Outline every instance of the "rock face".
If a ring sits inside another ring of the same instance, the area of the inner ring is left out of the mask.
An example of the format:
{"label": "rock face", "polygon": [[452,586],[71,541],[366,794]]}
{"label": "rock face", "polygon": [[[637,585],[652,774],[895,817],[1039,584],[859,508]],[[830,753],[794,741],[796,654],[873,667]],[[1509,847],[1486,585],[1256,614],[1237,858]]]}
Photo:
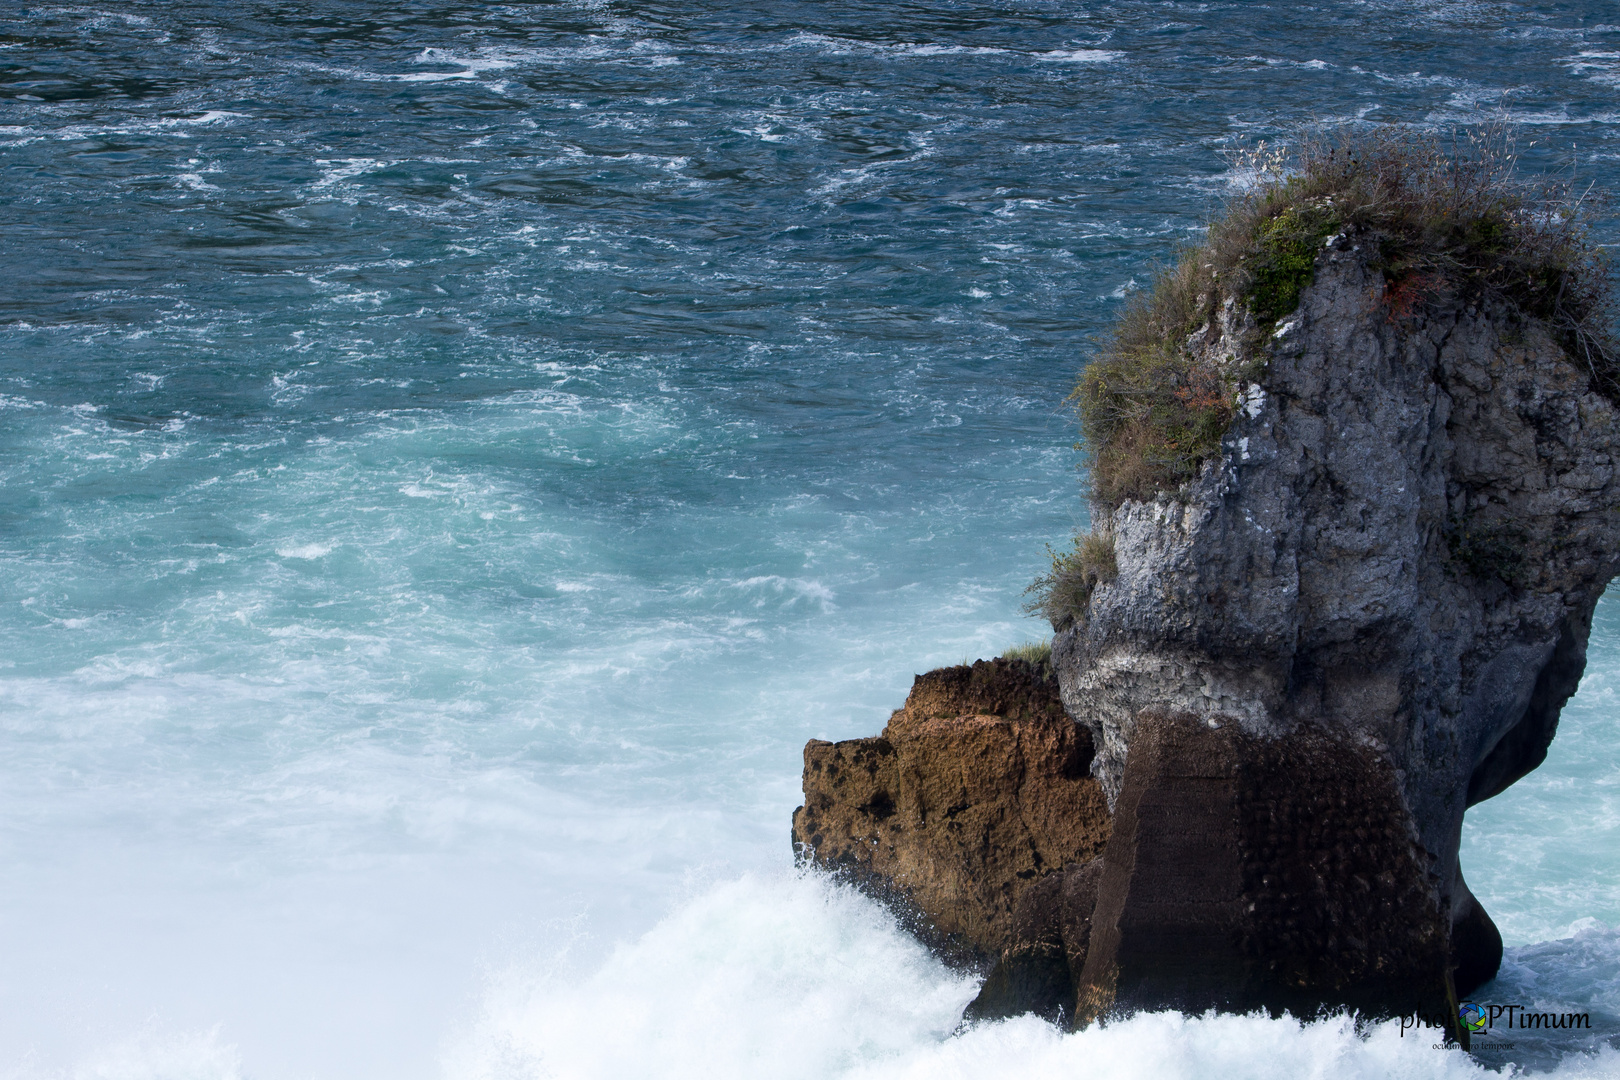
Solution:
{"label": "rock face", "polygon": [[806,746],[805,803],[793,820],[800,850],[910,907],[926,937],[963,957],[999,956],[968,1019],[1032,1012],[1078,1024],[1112,1012],[1151,1008],[1315,1011],[1324,1008],[1445,1018],[1458,1041],[1457,1000],[1496,974],[1502,939],[1463,881],[1457,858],[1464,811],[1540,765],[1583,670],[1593,607],[1620,567],[1620,480],[1615,473],[1616,410],[1539,324],[1495,303],[1439,294],[1420,306],[1388,302],[1369,239],[1329,238],[1296,312],[1262,343],[1236,302],[1187,344],[1225,371],[1255,373],[1217,458],[1180,492],[1094,511],[1094,532],[1112,539],[1117,577],[1097,583],[1085,614],[1052,643],[1062,709],[1034,668],[1001,660],[922,675],[881,737]]}
{"label": "rock face", "polygon": [[[1593,606],[1620,565],[1620,486],[1615,469],[1616,412],[1539,324],[1492,305],[1441,296],[1414,313],[1384,302],[1384,280],[1352,235],[1330,238],[1297,312],[1274,333],[1261,381],[1247,387],[1219,459],[1182,492],[1094,513],[1094,529],[1113,535],[1119,576],[1095,589],[1086,618],[1054,639],[1054,659],[1067,712],[1090,728],[1098,748],[1093,770],[1117,816],[1099,873],[1086,955],[1073,980],[1078,1020],[1123,1008],[1360,1008],[1383,1014],[1422,1008],[1434,1015],[1496,972],[1501,940],[1462,880],[1457,857],[1464,809],[1501,791],[1543,761],[1562,707],[1582,675]],[[1188,342],[1236,372],[1255,358],[1239,307]]]}
{"label": "rock face", "polygon": [[1075,1015],[1077,1007],[1077,981],[1086,961],[1103,862],[1100,856],[1085,863],[1072,863],[1040,879],[1022,895],[1014,913],[1011,938],[975,1000],[967,1008],[964,1019],[971,1021],[999,1019],[1031,1012],[1055,1023]]}
{"label": "rock face", "polygon": [[805,747],[804,804],[793,815],[793,840],[802,857],[847,876],[900,906],[922,936],[951,957],[969,963],[996,959],[1013,941],[1014,913],[1023,894],[1049,873],[1096,856],[1108,838],[1109,820],[1100,784],[1091,776],[1092,748],[1090,732],[1066,716],[1053,678],[1024,661],[1000,659],[938,670],[917,677],[904,707],[893,714],[881,736],[834,743],[813,740]]}

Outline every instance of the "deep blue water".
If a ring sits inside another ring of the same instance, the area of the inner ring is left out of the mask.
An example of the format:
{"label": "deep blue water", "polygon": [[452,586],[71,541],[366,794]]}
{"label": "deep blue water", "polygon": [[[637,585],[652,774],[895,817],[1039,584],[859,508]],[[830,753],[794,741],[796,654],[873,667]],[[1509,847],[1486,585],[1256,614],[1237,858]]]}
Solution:
{"label": "deep blue water", "polygon": [[[0,14],[0,1076],[79,1078],[1001,1075],[1086,1068],[1116,1076],[1463,1076],[1476,1066],[1396,1037],[1271,1020],[1152,1018],[1065,1039],[1032,1020],[947,1038],[972,987],[938,968],[859,901],[790,874],[787,833],[804,739],[873,733],[918,672],[1042,635],[1018,604],[1043,552],[1085,519],[1067,388],[1123,299],[1198,231],[1233,185],[1232,154],[1303,125],[1518,123],[1524,167],[1620,188],[1620,11],[1601,3],[397,4],[244,1],[4,7]],[[1620,754],[1614,740],[1620,609],[1601,609],[1589,677],[1543,770],[1469,816],[1463,863],[1516,949],[1497,992],[1581,1006],[1620,1031]],[[1620,1059],[1584,1044],[1538,1045],[1518,1058],[1571,1075],[1620,1073]]]}

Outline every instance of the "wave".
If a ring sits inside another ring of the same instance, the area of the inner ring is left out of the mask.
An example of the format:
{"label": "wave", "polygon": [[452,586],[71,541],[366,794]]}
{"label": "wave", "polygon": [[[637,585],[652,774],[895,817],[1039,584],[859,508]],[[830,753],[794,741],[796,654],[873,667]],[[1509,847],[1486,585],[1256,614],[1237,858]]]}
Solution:
{"label": "wave", "polygon": [[1041,54],[1037,58],[1044,62],[1078,63],[1087,64],[1115,62],[1125,57],[1124,51],[1080,48],[1067,50],[1057,50]]}
{"label": "wave", "polygon": [[[1430,1030],[1402,1031],[1398,1022],[1359,1025],[1345,1014],[1303,1021],[1289,1016],[1142,1013],[1069,1034],[1030,1016],[964,1028],[958,1020],[978,981],[945,967],[870,899],[815,872],[747,874],[697,889],[651,930],[601,955],[575,919],[551,924],[551,940],[535,952],[508,955],[489,969],[480,1000],[437,1057],[415,1063],[409,1073],[452,1080],[646,1080],[953,1080],[1023,1080],[1031,1076],[1082,1076],[1090,1080],[1470,1080],[1534,1075],[1563,1080],[1620,1076],[1620,1053],[1604,1042],[1558,1047],[1538,1061],[1493,1061],[1438,1047]],[[227,1024],[188,1031],[155,1014],[135,1030],[88,1048],[69,1067],[48,1069],[29,1057],[0,1070],[7,1080],[238,1080],[264,1072]],[[1521,979],[1533,974],[1548,1001],[1572,952],[1600,980],[1620,968],[1620,934],[1592,927],[1568,941],[1511,950],[1508,967]]]}
{"label": "wave", "polygon": [[[1361,1026],[1344,1014],[1305,1022],[1288,1016],[1146,1013],[1068,1034],[1031,1016],[959,1029],[959,1018],[978,983],[943,966],[869,900],[812,872],[773,877],[746,875],[695,896],[638,940],[621,946],[593,972],[569,972],[565,957],[513,965],[493,974],[480,1017],[452,1043],[444,1065],[448,1080],[505,1080],[559,1076],[589,1080],[636,1077],[801,1080],[931,1080],[1083,1076],[1097,1080],[1179,1080],[1328,1077],[1344,1080],[1447,1080],[1521,1074],[1519,1064],[1489,1065],[1458,1051],[1437,1048],[1432,1033],[1402,1032],[1397,1021]],[[1563,1079],[1620,1075],[1620,1053],[1603,1044],[1568,1054],[1551,1064],[1550,1075]]]}

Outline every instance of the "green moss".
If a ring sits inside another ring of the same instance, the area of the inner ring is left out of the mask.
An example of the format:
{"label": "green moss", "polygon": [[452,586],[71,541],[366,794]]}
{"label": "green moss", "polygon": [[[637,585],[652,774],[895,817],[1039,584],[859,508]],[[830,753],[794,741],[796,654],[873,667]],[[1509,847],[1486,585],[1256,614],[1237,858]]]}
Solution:
{"label": "green moss", "polygon": [[[1347,134],[1338,141],[1302,140],[1290,171],[1276,153],[1255,156],[1263,181],[1211,224],[1205,243],[1189,248],[1123,311],[1111,338],[1082,373],[1071,399],[1079,413],[1096,502],[1106,509],[1180,489],[1217,455],[1245,383],[1263,382],[1272,326],[1297,309],[1328,236],[1344,229],[1377,253],[1371,261],[1384,271],[1389,322],[1405,322],[1444,294],[1503,301],[1507,309],[1542,321],[1603,394],[1620,404],[1620,351],[1613,336],[1616,304],[1607,262],[1575,218],[1580,201],[1556,186],[1531,187],[1517,180],[1510,136],[1459,137],[1451,152],[1409,134]],[[1225,298],[1238,300],[1253,317],[1252,330],[1235,361],[1194,353],[1188,339],[1205,327],[1215,327]]]}
{"label": "green moss", "polygon": [[1112,582],[1118,576],[1113,536],[1087,533],[1076,535],[1069,551],[1056,551],[1049,546],[1046,551],[1051,561],[1050,569],[1026,589],[1025,613],[1043,615],[1057,632],[1075,623],[1083,623],[1095,587],[1101,582]]}
{"label": "green moss", "polygon": [[1450,564],[1455,568],[1483,580],[1496,579],[1515,587],[1523,584],[1527,536],[1522,530],[1500,523],[1484,522],[1471,515],[1461,516],[1453,515],[1448,518],[1444,532]]}
{"label": "green moss", "polygon": [[1317,258],[1325,241],[1339,226],[1338,219],[1320,207],[1287,207],[1274,217],[1261,223],[1257,232],[1257,252],[1249,261],[1249,307],[1262,323],[1275,324],[1298,308],[1301,293],[1313,278]]}

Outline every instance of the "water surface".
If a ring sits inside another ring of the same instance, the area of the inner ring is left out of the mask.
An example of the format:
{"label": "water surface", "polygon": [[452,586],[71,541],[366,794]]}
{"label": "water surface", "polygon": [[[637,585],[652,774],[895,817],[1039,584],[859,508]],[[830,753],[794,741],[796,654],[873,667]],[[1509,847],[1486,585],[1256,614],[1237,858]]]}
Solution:
{"label": "water surface", "polygon": [[[1018,603],[1048,544],[1085,521],[1066,390],[1121,302],[1198,230],[1233,183],[1231,153],[1305,122],[1446,126],[1507,116],[1522,125],[1526,170],[1563,170],[1616,187],[1620,17],[1602,3],[401,4],[135,2],[9,8],[0,21],[0,857],[0,1069],[19,1077],[938,1076],[1087,1068],[1128,1076],[1463,1076],[1476,1066],[1384,1031],[1364,1041],[1338,1023],[1153,1017],[1071,1038],[1028,1020],[947,1038],[974,987],[936,965],[862,902],[791,873],[787,837],[803,741],[874,733],[918,672],[1041,635]],[[1620,760],[1612,739],[1620,613],[1601,609],[1589,676],[1546,767],[1468,819],[1464,867],[1513,946],[1502,992],[1570,1002],[1620,1024]],[[1584,1045],[1537,1048],[1537,1067],[1615,1073]]]}

